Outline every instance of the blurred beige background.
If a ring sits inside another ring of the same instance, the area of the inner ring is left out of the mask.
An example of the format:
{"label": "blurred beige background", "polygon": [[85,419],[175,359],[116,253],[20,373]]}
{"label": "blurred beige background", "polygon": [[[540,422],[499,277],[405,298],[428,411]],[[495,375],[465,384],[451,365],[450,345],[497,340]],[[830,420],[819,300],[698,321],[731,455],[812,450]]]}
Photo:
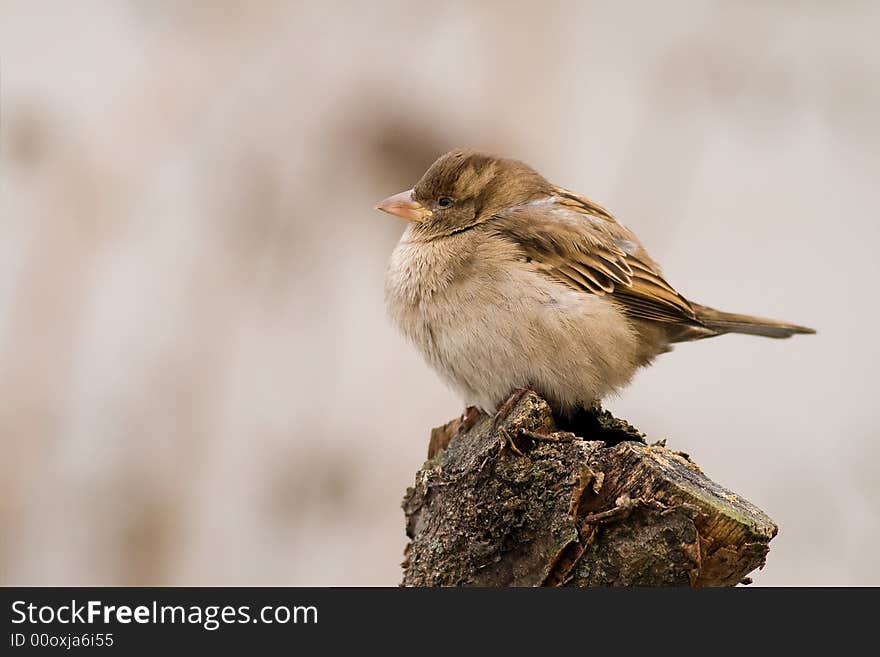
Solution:
{"label": "blurred beige background", "polygon": [[692,298],[724,309],[767,315],[816,326],[819,335],[781,342],[734,336],[677,347],[607,406],[650,434],[692,454],[709,475],[766,509],[782,528],[756,584],[879,584],[880,497],[877,405],[880,127],[880,2],[469,3],[447,2],[53,2],[0,0],[2,135],[0,198],[0,579],[3,584],[164,584],[395,585],[405,542],[399,500],[425,455],[429,429],[459,414],[461,405],[384,318],[382,282],[385,263],[404,225],[371,209],[376,200],[412,185],[435,157],[456,144],[481,147],[529,161],[552,180],[595,198],[638,232],[678,288]]}

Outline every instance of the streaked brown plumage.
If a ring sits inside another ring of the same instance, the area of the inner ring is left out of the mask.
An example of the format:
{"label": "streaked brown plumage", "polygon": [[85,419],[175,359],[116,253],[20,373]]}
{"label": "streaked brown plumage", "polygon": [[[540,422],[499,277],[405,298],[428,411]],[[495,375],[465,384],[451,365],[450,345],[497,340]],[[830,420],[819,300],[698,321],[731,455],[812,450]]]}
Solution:
{"label": "streaked brown plumage", "polygon": [[547,398],[556,411],[566,415],[626,384],[639,366],[645,366],[672,343],[736,332],[783,339],[797,333],[814,333],[812,329],[774,320],[722,312],[687,300],[665,281],[659,267],[634,235],[605,209],[586,198],[552,184],[525,163],[467,150],[455,150],[436,160],[413,189],[385,200],[377,207],[411,221],[391,259],[386,280],[386,296],[389,313],[406,335],[422,350],[431,364],[472,403],[494,411],[515,388],[532,387]]}

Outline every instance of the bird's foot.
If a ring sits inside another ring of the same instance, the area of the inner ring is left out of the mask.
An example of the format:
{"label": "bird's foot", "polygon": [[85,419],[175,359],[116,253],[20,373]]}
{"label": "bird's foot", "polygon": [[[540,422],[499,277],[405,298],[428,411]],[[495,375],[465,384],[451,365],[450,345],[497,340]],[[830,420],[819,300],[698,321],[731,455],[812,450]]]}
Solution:
{"label": "bird's foot", "polygon": [[505,427],[499,427],[495,430],[499,440],[499,455],[506,448],[518,455],[523,456],[526,454],[517,442],[525,440],[528,445],[525,449],[530,450],[538,443],[565,443],[574,441],[579,439],[574,433],[560,431],[549,433],[541,433],[534,431],[520,428],[515,431],[513,436]]}
{"label": "bird's foot", "polygon": [[502,425],[508,418],[512,410],[517,404],[528,392],[533,391],[529,388],[517,388],[513,392],[495,414],[493,421],[493,431],[498,438],[499,444],[499,454],[508,448],[517,455],[523,456],[524,454],[515,441],[515,437]]}
{"label": "bird's foot", "polygon": [[502,427],[498,427],[496,430],[496,434],[498,438],[499,445],[498,452],[499,456],[503,453],[505,449],[510,449],[510,451],[520,456],[524,456],[524,453],[517,445],[514,438],[506,428]]}
{"label": "bird's foot", "polygon": [[520,437],[528,438],[536,442],[560,443],[565,442],[571,442],[580,439],[574,433],[563,431],[557,431],[550,433],[541,433],[533,431],[521,429],[518,433]]}

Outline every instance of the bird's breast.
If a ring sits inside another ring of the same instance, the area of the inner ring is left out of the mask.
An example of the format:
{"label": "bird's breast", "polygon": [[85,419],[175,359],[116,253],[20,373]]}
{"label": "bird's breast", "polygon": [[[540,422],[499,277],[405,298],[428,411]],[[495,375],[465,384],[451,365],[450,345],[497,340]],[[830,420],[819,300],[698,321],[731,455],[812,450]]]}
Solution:
{"label": "bird's breast", "polygon": [[401,242],[392,256],[386,278],[387,310],[398,327],[422,352],[434,368],[469,400],[475,400],[483,409],[492,409],[515,387],[533,385],[563,408],[600,397],[628,380],[635,368],[635,336],[631,326],[616,306],[605,297],[579,292],[546,276],[504,244],[496,242],[457,249],[454,256],[435,244]]}
{"label": "bird's breast", "polygon": [[449,324],[460,309],[461,300],[474,282],[469,272],[473,254],[471,250],[455,239],[428,242],[410,241],[405,234],[392,254],[386,274],[385,285],[386,306],[391,317],[406,336],[421,347],[430,347],[435,339],[435,329]]}

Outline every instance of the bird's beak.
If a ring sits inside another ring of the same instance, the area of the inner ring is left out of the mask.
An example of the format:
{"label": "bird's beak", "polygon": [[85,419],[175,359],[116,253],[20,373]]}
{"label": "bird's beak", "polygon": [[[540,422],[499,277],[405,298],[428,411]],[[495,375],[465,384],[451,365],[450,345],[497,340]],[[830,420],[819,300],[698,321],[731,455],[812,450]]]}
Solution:
{"label": "bird's beak", "polygon": [[408,221],[418,223],[424,221],[433,213],[417,202],[412,199],[413,189],[399,193],[385,199],[375,206],[375,209],[400,217]]}

